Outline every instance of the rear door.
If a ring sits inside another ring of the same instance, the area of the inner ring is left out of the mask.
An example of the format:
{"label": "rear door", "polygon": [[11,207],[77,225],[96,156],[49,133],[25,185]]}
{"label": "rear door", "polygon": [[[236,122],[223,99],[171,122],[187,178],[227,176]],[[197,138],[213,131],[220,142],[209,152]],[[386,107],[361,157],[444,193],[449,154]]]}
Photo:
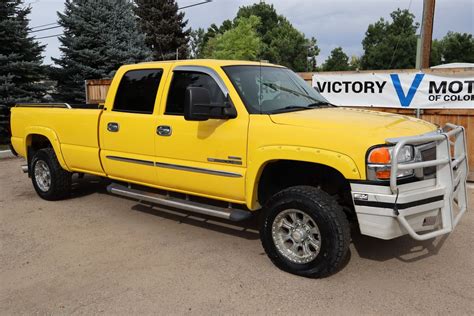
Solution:
{"label": "rear door", "polygon": [[[248,113],[240,108],[236,108],[238,113],[237,117],[232,119],[210,119],[206,121],[186,121],[184,117],[184,99],[186,88],[190,86],[196,86],[208,89],[213,103],[223,102],[229,91],[223,79],[224,72],[201,66],[177,66],[169,73],[170,89],[163,94],[162,108],[157,120],[157,128],[163,132],[156,135],[156,164],[160,186],[180,191],[189,192],[204,196],[240,202],[245,200],[245,175],[247,160],[247,136],[249,117]],[[239,100],[237,93],[233,89],[230,95],[231,101]]]}
{"label": "rear door", "polygon": [[170,66],[165,64],[163,66],[144,69],[128,69],[119,70],[116,77],[121,78],[120,82],[113,82],[109,92],[116,97],[106,102],[105,109],[101,117],[99,130],[101,150],[101,159],[105,172],[112,178],[146,184],[157,184],[156,170],[154,166],[156,125],[157,111],[167,73]]}

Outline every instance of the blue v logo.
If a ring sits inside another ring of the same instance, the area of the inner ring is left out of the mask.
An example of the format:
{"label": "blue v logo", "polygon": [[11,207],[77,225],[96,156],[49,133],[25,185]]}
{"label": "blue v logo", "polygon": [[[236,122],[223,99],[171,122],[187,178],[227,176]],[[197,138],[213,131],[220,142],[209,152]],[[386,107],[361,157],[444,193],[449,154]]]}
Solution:
{"label": "blue v logo", "polygon": [[406,95],[405,94],[402,87],[398,74],[390,74],[393,84],[394,87],[399,99],[402,106],[403,107],[409,107],[424,76],[424,74],[416,74],[410,87]]}

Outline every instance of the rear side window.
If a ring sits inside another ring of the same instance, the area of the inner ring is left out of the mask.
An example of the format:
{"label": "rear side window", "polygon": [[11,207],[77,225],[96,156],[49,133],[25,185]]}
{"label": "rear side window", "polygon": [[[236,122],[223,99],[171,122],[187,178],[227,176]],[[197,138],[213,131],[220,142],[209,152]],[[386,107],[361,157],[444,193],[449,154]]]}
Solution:
{"label": "rear side window", "polygon": [[168,96],[165,114],[172,115],[184,115],[184,110],[185,92],[188,87],[201,87],[205,88],[210,92],[211,100],[211,104],[224,104],[226,97],[218,85],[212,77],[204,73],[187,71],[175,71],[173,77]]}
{"label": "rear side window", "polygon": [[162,76],[163,70],[161,69],[147,69],[145,70],[135,70],[129,71],[123,76],[118,88],[114,104],[113,111],[140,113],[149,114],[153,113],[154,105],[157,93]]}

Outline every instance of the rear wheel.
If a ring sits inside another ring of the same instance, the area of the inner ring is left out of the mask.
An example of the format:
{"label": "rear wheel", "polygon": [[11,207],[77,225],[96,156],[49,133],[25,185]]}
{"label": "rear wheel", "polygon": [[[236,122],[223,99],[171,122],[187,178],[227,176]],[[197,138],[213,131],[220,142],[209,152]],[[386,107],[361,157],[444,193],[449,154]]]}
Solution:
{"label": "rear wheel", "polygon": [[285,271],[298,275],[308,277],[326,277],[339,269],[347,253],[350,240],[350,231],[349,224],[341,207],[332,196],[317,188],[308,186],[296,186],[284,190],[278,193],[270,199],[264,211],[260,229],[260,233],[262,244],[268,256],[276,266]]}
{"label": "rear wheel", "polygon": [[52,148],[45,148],[37,151],[32,158],[30,163],[32,183],[38,195],[45,200],[58,200],[63,199],[69,196],[71,187],[71,173],[68,172],[61,167],[58,161],[54,151]]}

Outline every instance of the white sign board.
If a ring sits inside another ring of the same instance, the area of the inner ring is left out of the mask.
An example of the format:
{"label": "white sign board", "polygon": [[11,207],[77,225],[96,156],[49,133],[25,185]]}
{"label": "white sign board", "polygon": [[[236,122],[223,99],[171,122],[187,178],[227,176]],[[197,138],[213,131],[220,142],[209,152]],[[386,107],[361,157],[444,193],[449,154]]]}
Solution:
{"label": "white sign board", "polygon": [[443,108],[474,109],[474,77],[451,77],[426,74],[421,73],[375,73],[331,74],[317,73],[313,75],[312,86],[317,90],[330,102],[336,105],[351,106],[368,106],[398,108],[414,108],[437,109]]}

